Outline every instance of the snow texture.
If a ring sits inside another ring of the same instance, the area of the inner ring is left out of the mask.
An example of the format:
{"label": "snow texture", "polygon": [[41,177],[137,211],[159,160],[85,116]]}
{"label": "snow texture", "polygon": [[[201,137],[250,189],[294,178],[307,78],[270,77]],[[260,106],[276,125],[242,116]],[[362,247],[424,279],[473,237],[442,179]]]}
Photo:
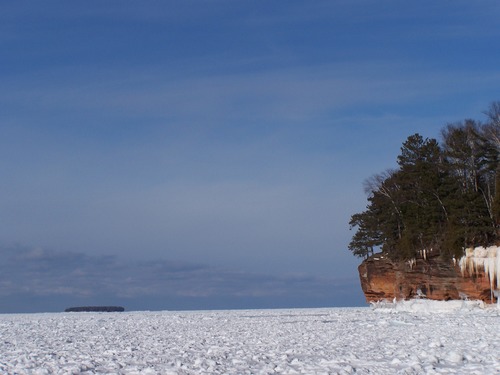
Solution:
{"label": "snow texture", "polygon": [[180,312],[76,313],[18,314],[0,315],[0,373],[17,374],[289,374],[500,374],[500,337],[499,333],[500,311],[497,307],[459,301],[462,305],[444,303],[438,304],[423,300],[394,304],[379,304],[373,308],[341,308],[274,310],[252,310]]}

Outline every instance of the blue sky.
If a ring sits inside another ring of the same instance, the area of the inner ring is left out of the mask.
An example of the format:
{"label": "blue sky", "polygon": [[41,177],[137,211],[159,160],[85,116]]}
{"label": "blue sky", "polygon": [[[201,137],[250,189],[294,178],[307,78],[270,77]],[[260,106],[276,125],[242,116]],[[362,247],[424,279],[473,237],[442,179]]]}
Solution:
{"label": "blue sky", "polygon": [[60,311],[69,305],[117,303],[131,309],[183,309],[328,306],[364,305],[356,268],[360,261],[348,253],[350,215],[365,208],[362,180],[394,165],[401,143],[413,132],[436,138],[444,124],[469,118],[484,119],[482,113],[492,101],[499,100],[500,75],[498,50],[500,5],[497,1],[409,2],[389,1],[183,1],[3,2],[0,6],[0,195],[0,312],[35,311]]}

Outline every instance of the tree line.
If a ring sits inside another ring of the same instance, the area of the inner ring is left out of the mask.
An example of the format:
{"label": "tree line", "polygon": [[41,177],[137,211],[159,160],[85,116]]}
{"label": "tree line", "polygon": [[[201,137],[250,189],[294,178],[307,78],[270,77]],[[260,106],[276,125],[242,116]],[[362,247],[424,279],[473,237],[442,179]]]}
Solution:
{"label": "tree line", "polygon": [[424,138],[419,133],[409,136],[403,144],[397,159],[397,168],[384,171],[367,179],[363,185],[368,196],[368,203],[365,211],[352,215],[349,225],[356,229],[348,248],[355,256],[368,258],[377,248],[393,259],[412,259],[424,250],[448,257],[461,257],[465,248],[473,246],[487,246],[499,242],[500,238],[500,102],[493,102],[485,112],[486,122],[481,122],[470,119],[446,125],[441,131],[441,142],[432,138]]}

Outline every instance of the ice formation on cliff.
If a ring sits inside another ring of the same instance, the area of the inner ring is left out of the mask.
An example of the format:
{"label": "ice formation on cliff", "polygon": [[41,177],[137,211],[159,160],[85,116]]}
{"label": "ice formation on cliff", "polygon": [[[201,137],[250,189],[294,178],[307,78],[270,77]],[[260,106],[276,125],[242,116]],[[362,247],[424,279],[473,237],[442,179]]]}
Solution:
{"label": "ice formation on cliff", "polygon": [[477,274],[481,269],[486,274],[489,280],[491,289],[492,296],[495,289],[500,291],[500,247],[495,246],[491,246],[487,248],[483,247],[470,248],[466,249],[465,254],[459,261],[459,266],[463,276]]}

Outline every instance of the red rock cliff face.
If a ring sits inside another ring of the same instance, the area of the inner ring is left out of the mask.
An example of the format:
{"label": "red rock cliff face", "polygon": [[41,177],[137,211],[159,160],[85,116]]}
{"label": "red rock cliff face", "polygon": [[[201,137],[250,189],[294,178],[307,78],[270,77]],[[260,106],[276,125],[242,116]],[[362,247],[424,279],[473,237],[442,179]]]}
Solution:
{"label": "red rock cliff face", "polygon": [[487,303],[497,302],[491,291],[490,282],[484,272],[480,270],[472,276],[463,276],[459,266],[452,261],[444,260],[439,257],[433,257],[426,259],[418,259],[413,262],[393,262],[379,253],[364,261],[358,268],[362,289],[368,302],[373,302],[385,299],[390,300],[410,299],[418,296],[419,292],[425,295],[427,299],[438,300],[447,300],[467,298],[471,300],[481,300]]}

